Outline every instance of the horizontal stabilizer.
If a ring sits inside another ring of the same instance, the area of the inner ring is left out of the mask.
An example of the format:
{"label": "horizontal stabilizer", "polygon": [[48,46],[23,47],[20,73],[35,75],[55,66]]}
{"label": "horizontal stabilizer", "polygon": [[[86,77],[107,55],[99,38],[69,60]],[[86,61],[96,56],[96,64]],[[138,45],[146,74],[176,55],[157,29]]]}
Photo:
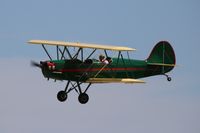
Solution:
{"label": "horizontal stabilizer", "polygon": [[127,78],[121,79],[123,78],[90,78],[85,82],[90,83],[146,83],[142,80],[136,79]]}
{"label": "horizontal stabilizer", "polygon": [[158,63],[148,63],[146,64],[151,65],[162,66],[166,66],[173,67],[177,65],[175,64],[170,64]]}

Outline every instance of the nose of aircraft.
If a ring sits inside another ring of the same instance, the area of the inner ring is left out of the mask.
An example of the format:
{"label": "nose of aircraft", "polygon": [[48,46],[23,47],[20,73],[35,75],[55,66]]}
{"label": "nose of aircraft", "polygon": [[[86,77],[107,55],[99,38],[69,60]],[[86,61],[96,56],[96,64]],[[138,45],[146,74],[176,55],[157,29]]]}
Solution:
{"label": "nose of aircraft", "polygon": [[55,70],[55,63],[48,61],[40,61],[41,68],[44,69],[46,68],[50,70]]}
{"label": "nose of aircraft", "polygon": [[45,61],[40,61],[40,63],[39,63],[35,61],[31,61],[31,66],[34,67],[38,67],[42,69],[42,68],[47,67],[47,62]]}
{"label": "nose of aircraft", "polygon": [[32,67],[36,67],[40,68],[44,70],[45,69],[47,69],[51,71],[55,70],[56,65],[55,64],[54,62],[48,61],[40,61],[40,63],[33,61],[31,61],[31,65]]}

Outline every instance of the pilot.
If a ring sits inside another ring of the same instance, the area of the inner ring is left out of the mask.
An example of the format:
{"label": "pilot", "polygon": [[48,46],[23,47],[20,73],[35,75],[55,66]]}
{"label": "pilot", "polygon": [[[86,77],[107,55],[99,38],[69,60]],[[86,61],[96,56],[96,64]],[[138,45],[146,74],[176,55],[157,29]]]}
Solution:
{"label": "pilot", "polygon": [[105,64],[109,64],[108,60],[106,60],[105,56],[101,54],[99,57],[99,61]]}
{"label": "pilot", "polygon": [[109,64],[113,62],[112,61],[111,57],[107,57],[106,60],[107,60]]}

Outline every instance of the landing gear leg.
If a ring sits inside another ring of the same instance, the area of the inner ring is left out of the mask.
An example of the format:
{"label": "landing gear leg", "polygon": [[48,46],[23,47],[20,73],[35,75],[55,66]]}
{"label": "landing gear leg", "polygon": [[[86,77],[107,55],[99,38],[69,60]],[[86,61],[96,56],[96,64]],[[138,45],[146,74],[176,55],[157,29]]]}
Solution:
{"label": "landing gear leg", "polygon": [[89,101],[89,97],[87,93],[86,92],[91,85],[91,83],[88,85],[84,92],[81,91],[81,88],[79,83],[77,83],[79,92],[78,100],[81,104],[85,104]]}
{"label": "landing gear leg", "polygon": [[70,81],[69,80],[64,91],[59,91],[57,95],[57,99],[61,102],[63,102],[67,100],[68,95],[66,94],[68,94],[67,89],[69,85]]}
{"label": "landing gear leg", "polygon": [[163,74],[167,77],[167,81],[169,81],[169,83],[172,79],[169,75],[165,74]]}
{"label": "landing gear leg", "polygon": [[[57,97],[58,101],[63,102],[67,100],[68,94],[70,91],[74,90],[79,94],[78,99],[78,100],[81,104],[85,104],[89,101],[89,97],[87,93],[86,95],[86,93],[88,89],[91,85],[91,83],[89,83],[85,90],[86,91],[82,91],[80,85],[83,83],[79,82],[73,84],[71,81],[68,81],[67,86],[66,84],[65,90],[58,92]],[[68,89],[70,82],[71,84],[72,87]],[[78,90],[77,88],[78,86]]]}

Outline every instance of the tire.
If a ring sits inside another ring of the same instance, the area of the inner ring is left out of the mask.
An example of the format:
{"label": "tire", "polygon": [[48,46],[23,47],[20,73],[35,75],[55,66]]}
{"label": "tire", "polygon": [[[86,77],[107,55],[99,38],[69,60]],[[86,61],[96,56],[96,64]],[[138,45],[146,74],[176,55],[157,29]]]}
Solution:
{"label": "tire", "polygon": [[57,97],[58,101],[62,102],[66,101],[68,96],[66,92],[64,91],[60,91],[59,93],[58,91]]}
{"label": "tire", "polygon": [[89,101],[89,97],[88,94],[84,93],[81,93],[78,98],[78,99],[81,104],[85,104]]}
{"label": "tire", "polygon": [[172,80],[171,77],[167,77],[167,80],[170,81]]}

